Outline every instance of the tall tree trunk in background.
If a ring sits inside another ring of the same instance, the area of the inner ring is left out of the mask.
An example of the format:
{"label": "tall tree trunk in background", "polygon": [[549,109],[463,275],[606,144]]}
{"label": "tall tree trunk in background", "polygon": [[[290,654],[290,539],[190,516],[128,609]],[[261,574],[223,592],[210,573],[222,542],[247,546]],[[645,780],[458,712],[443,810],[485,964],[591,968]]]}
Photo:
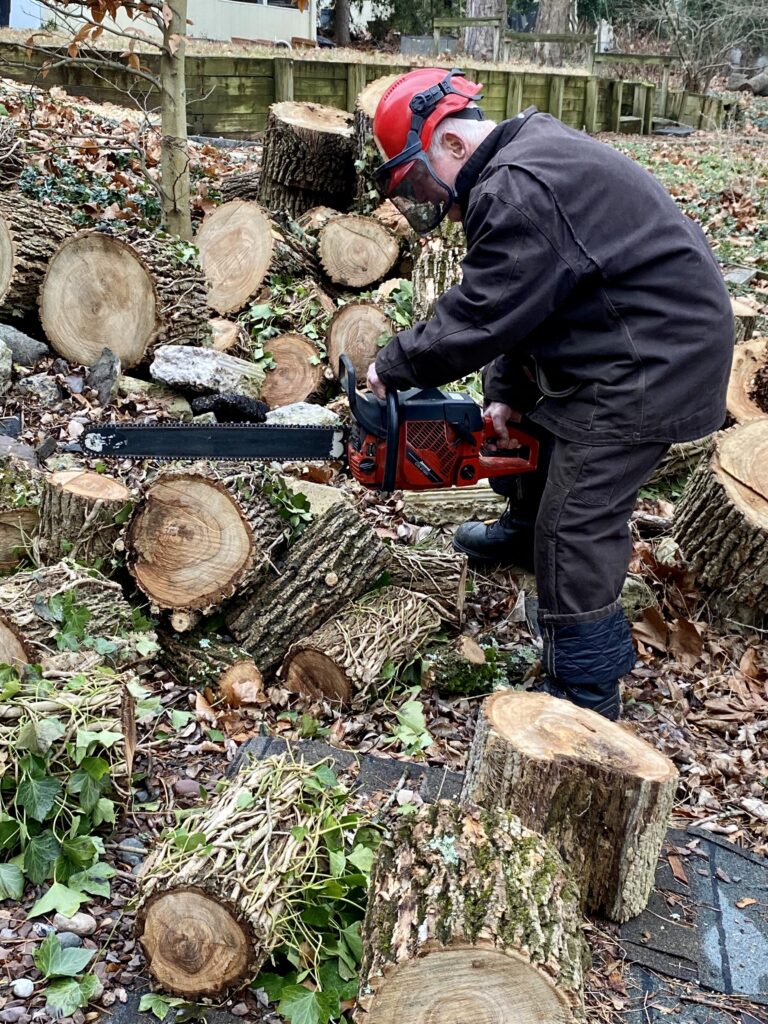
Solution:
{"label": "tall tree trunk in background", "polygon": [[189,163],[188,158],[185,71],[185,36],[187,29],[187,0],[169,0],[168,4],[171,14],[163,35],[164,46],[160,63],[161,87],[161,181],[162,201],[166,230],[189,241],[192,237]]}
{"label": "tall tree trunk in background", "polygon": [[[571,0],[540,0],[535,30],[536,33],[565,33],[569,31],[569,15],[571,8]],[[541,44],[536,43],[534,47],[534,51],[539,62],[552,65],[560,65],[562,61],[562,48],[560,44],[545,43]]]}
{"label": "tall tree trunk in background", "polygon": [[335,5],[335,17],[334,38],[337,45],[347,45],[350,41],[350,0],[336,0]]}
{"label": "tall tree trunk in background", "polygon": [[[464,30],[463,49],[466,54],[478,59],[493,60],[494,31],[492,27],[471,27]],[[505,0],[468,0],[466,17],[485,17],[498,15],[501,1],[506,8]]]}

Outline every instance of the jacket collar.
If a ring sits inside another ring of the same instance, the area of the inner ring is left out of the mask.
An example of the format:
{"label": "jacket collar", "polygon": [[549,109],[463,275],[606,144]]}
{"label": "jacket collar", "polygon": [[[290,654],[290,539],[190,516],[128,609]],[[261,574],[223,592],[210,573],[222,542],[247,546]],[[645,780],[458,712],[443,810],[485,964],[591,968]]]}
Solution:
{"label": "jacket collar", "polygon": [[459,172],[454,187],[463,218],[466,213],[471,190],[477,182],[482,172],[495,155],[513,139],[532,115],[539,112],[535,106],[531,106],[512,118],[501,122],[478,147]]}

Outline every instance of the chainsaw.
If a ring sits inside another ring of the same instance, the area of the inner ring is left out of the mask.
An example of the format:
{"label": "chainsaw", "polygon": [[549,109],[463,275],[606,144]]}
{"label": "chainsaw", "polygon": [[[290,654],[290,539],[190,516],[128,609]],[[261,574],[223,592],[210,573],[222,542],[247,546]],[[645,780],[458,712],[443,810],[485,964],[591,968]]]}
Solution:
{"label": "chainsaw", "polygon": [[340,377],[349,402],[352,419],[351,427],[257,423],[222,424],[148,423],[89,425],[80,436],[80,450],[93,456],[122,458],[258,460],[281,461],[326,461],[346,458],[353,477],[365,487],[389,492],[400,489],[414,491],[472,485],[482,479],[532,472],[537,466],[539,446],[535,438],[510,425],[509,434],[519,447],[508,449],[492,449],[495,436],[491,420],[469,396],[432,389],[388,390],[385,400],[357,393],[355,370],[349,358],[341,355]]}

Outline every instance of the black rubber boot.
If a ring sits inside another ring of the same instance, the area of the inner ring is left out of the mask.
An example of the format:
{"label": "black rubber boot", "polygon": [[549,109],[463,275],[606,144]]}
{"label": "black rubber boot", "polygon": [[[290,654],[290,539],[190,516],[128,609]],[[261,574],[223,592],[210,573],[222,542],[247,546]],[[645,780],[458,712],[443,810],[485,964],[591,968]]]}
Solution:
{"label": "black rubber boot", "polygon": [[621,713],[621,701],[618,681],[612,684],[580,685],[566,686],[550,676],[545,676],[535,681],[531,688],[532,692],[543,692],[560,699],[565,699],[580,707],[591,710],[611,721],[618,721]]}
{"label": "black rubber boot", "polygon": [[497,521],[488,525],[474,521],[464,523],[456,531],[453,537],[453,545],[454,549],[467,555],[472,562],[505,566],[513,565],[533,572],[534,525],[531,521],[519,518],[515,511],[509,506]]}

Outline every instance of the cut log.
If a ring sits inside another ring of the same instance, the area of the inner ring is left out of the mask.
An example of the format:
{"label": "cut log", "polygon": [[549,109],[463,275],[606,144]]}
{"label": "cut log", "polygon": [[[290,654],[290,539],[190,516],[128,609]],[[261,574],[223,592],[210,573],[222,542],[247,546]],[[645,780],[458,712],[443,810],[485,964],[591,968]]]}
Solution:
{"label": "cut log", "polygon": [[108,575],[115,543],[121,535],[132,506],[131,491],[117,479],[86,470],[67,470],[52,473],[44,479],[39,514],[39,549],[42,562],[49,564],[68,557],[82,565],[103,569]]}
{"label": "cut log", "polygon": [[[56,207],[38,203],[14,189],[0,194],[0,315],[5,319],[36,312],[40,290],[48,264],[59,244],[76,230],[69,217]],[[72,315],[71,301],[65,315]]]}
{"label": "cut log", "polygon": [[332,218],[320,229],[318,251],[324,271],[333,282],[350,288],[365,288],[378,282],[388,275],[397,262],[400,252],[400,241],[384,224],[373,218],[350,214]]}
{"label": "cut log", "polygon": [[43,474],[21,459],[8,454],[0,460],[0,576],[7,574],[27,559],[33,552],[38,525],[40,498]]}
{"label": "cut log", "polygon": [[757,314],[757,310],[743,302],[732,298],[731,303],[734,317],[735,335],[735,340],[737,344],[747,341],[753,336]]}
{"label": "cut log", "polygon": [[359,384],[364,384],[369,364],[374,361],[382,345],[394,335],[394,325],[381,306],[368,301],[353,301],[339,308],[330,321],[326,337],[326,346],[329,365],[334,375],[338,377],[341,355],[345,354],[352,361]]}
{"label": "cut log", "polygon": [[315,206],[303,213],[297,220],[298,226],[303,230],[310,233],[314,233],[319,232],[320,228],[332,218],[339,215],[340,211],[328,206]]}
{"label": "cut log", "polygon": [[315,345],[305,336],[297,333],[286,333],[264,342],[265,351],[269,353],[276,364],[274,368],[267,372],[260,394],[261,399],[271,408],[307,401],[317,394],[323,380],[323,369],[319,352]]}
{"label": "cut log", "polygon": [[8,189],[16,187],[20,175],[24,167],[24,154],[25,148],[23,140],[18,137],[18,125],[12,117],[0,117],[0,189]]}
{"label": "cut log", "polygon": [[257,203],[235,200],[217,207],[206,216],[196,236],[202,266],[208,285],[208,303],[221,315],[239,311],[258,293],[269,275],[276,274],[291,278],[317,274],[317,262],[299,237],[283,229]]}
{"label": "cut log", "polygon": [[124,599],[120,584],[109,580],[93,569],[85,569],[63,560],[55,565],[32,570],[21,570],[0,582],[0,664],[9,662],[7,644],[18,652],[18,644],[22,645],[30,660],[38,662],[57,647],[56,635],[72,629],[71,619],[79,621],[80,636],[75,636],[82,643],[82,633],[94,639],[101,638],[115,645],[108,657],[113,664],[127,667],[144,665],[148,656],[155,648],[155,635],[151,630],[141,631],[135,626],[135,609]]}
{"label": "cut log", "polygon": [[766,417],[768,413],[768,338],[754,338],[736,346],[727,394],[727,404],[728,412],[737,425]]}
{"label": "cut log", "polygon": [[385,225],[399,237],[406,240],[411,241],[415,238],[415,233],[406,219],[394,205],[390,200],[386,200],[377,207],[371,215],[376,219]]}
{"label": "cut log", "polygon": [[[332,805],[318,797],[316,769],[285,756],[256,762],[238,773],[195,820],[189,831],[205,837],[205,842],[186,852],[173,835],[159,843],[142,870],[139,883],[136,928],[152,976],[162,989],[193,1000],[203,996],[219,996],[249,984],[282,937],[287,908],[319,868],[320,851],[327,850],[320,837]],[[304,786],[312,796],[303,800]]]}
{"label": "cut log", "polygon": [[251,398],[258,398],[265,378],[265,371],[261,365],[209,348],[167,345],[156,348],[149,372],[153,378],[173,387],[179,387],[200,392],[227,393],[241,395]]}
{"label": "cut log", "polygon": [[294,219],[315,206],[324,205],[347,210],[352,198],[354,178],[353,133],[350,115],[343,111],[316,103],[287,101],[274,104],[270,107],[264,138],[259,196],[260,202],[268,209],[281,211]]}
{"label": "cut log", "polygon": [[463,619],[467,577],[468,560],[466,555],[452,551],[443,551],[412,547],[401,544],[392,544],[387,547],[389,562],[387,570],[390,584],[421,594],[437,611],[442,619],[460,625]]}
{"label": "cut log", "polygon": [[239,172],[225,176],[218,184],[222,199],[222,203],[226,203],[236,199],[240,199],[248,201],[258,201],[259,195],[259,186],[261,175],[261,169],[248,172]]}
{"label": "cut log", "polygon": [[434,689],[439,693],[449,697],[462,696],[473,696],[487,692],[491,689],[489,677],[497,673],[496,664],[491,665],[485,651],[474,639],[463,634],[449,645],[427,652],[422,662],[422,687]]}
{"label": "cut log", "polygon": [[768,71],[764,70],[759,73],[748,80],[740,87],[743,91],[748,91],[757,96],[768,96]]}
{"label": "cut log", "polygon": [[463,237],[435,235],[426,240],[416,256],[413,272],[413,322],[428,320],[433,316],[437,299],[451,287],[462,281],[462,269],[461,264],[466,254],[466,242]]}
{"label": "cut log", "polygon": [[263,679],[253,660],[243,649],[232,643],[226,643],[217,637],[204,634],[180,634],[161,629],[158,634],[160,649],[159,659],[175,678],[186,685],[201,690],[209,686],[231,706],[235,707],[252,702],[243,697],[263,692]]}
{"label": "cut log", "polygon": [[462,799],[489,808],[503,807],[519,815],[524,825],[546,836],[570,864],[582,894],[586,910],[622,923],[640,913],[646,906],[679,777],[671,761],[632,732],[588,710],[545,694],[503,690],[485,699],[470,752]]}
{"label": "cut log", "polygon": [[313,520],[295,545],[290,549],[280,576],[266,585],[255,600],[232,616],[227,616],[227,624],[233,636],[253,657],[258,667],[265,675],[280,664],[290,646],[300,638],[316,630],[347,602],[355,599],[372,586],[385,565],[386,557],[382,543],[355,509],[345,504],[332,507],[324,516]]}
{"label": "cut log", "polygon": [[347,605],[338,616],[328,621],[316,631],[292,644],[280,671],[287,690],[322,698],[336,704],[361,708],[375,700],[382,685],[390,684],[393,675],[382,676],[384,667],[396,675],[400,668],[414,660],[421,648],[440,627],[440,617],[433,607],[419,595],[398,587],[385,587]]}
{"label": "cut log", "polygon": [[52,347],[68,361],[90,365],[98,359],[105,347],[109,347],[125,369],[138,365],[158,344],[191,345],[210,345],[211,333],[204,278],[196,263],[182,261],[173,242],[136,232],[129,236],[118,236],[95,230],[84,230],[63,242],[52,256],[40,290],[40,316],[44,331]]}
{"label": "cut log", "polygon": [[649,481],[650,484],[656,484],[663,481],[669,481],[691,472],[710,450],[712,441],[711,436],[693,441],[672,444],[664,457],[655,470]]}
{"label": "cut log", "polygon": [[215,351],[241,355],[248,352],[248,342],[247,333],[241,323],[217,318],[211,320],[212,342],[212,347]]}
{"label": "cut log", "polygon": [[700,582],[716,591],[724,608],[729,606],[735,610],[741,605],[760,610],[768,604],[768,416],[730,429],[715,436],[714,450],[710,459],[701,462],[687,485],[676,507],[673,529],[673,536]]}
{"label": "cut log", "polygon": [[373,136],[373,120],[378,103],[391,84],[395,82],[399,76],[395,75],[387,75],[376,79],[365,86],[357,96],[354,114],[354,151],[356,176],[355,199],[355,210],[360,213],[370,213],[380,202],[380,196],[372,175],[384,160]]}
{"label": "cut log", "polygon": [[583,1018],[583,963],[586,958],[577,890],[555,849],[506,811],[483,812],[443,801],[397,823],[392,842],[383,843],[376,855],[363,934],[363,960],[359,998],[354,1018],[357,1024],[489,1024],[497,1022],[564,1024]]}
{"label": "cut log", "polygon": [[251,529],[239,504],[216,478],[203,472],[170,470],[159,475],[145,492],[129,525],[125,540],[127,565],[138,586],[157,609],[209,611],[234,594],[242,579],[250,572],[254,556],[254,543]]}
{"label": "cut log", "polygon": [[484,480],[478,486],[419,492],[404,492],[402,513],[405,520],[418,525],[428,525],[436,527],[458,525],[469,520],[491,521],[497,519],[506,508],[506,499],[493,491]]}

